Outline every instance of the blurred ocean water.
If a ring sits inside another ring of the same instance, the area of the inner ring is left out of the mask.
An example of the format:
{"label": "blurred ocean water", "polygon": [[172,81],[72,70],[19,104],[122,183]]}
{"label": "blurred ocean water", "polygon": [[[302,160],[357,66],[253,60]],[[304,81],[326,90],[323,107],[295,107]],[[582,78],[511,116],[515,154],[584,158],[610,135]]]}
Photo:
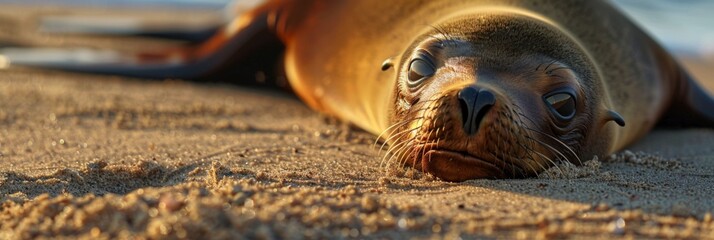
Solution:
{"label": "blurred ocean water", "polygon": [[681,55],[709,56],[714,54],[714,0],[614,0],[612,2],[619,7],[627,14],[642,26],[669,49],[676,52]]}
{"label": "blurred ocean water", "polygon": [[168,6],[184,8],[196,8],[219,9],[226,5],[231,0],[0,0],[0,4],[4,3],[21,4],[29,5],[36,4],[41,4],[45,5],[49,4],[58,5],[71,5],[94,6],[98,7],[113,6],[125,6],[129,7],[144,6],[148,5],[153,6]]}
{"label": "blurred ocean water", "polygon": [[[611,1],[668,48],[680,55],[692,55],[697,56],[714,55],[714,0],[613,0]],[[110,6],[123,6],[127,7],[148,5],[155,6],[167,6],[187,8],[220,9],[232,0],[0,0],[0,3],[31,4],[64,4],[105,7]]]}

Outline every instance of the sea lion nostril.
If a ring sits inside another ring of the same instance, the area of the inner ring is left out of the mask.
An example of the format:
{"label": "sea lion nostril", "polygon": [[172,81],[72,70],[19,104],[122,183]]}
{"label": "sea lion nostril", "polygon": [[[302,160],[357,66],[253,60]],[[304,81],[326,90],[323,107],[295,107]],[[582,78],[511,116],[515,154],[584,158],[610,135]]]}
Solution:
{"label": "sea lion nostril", "polygon": [[467,86],[459,91],[458,96],[461,109],[463,129],[469,135],[475,134],[478,130],[481,121],[495,103],[495,96],[490,91],[474,86]]}
{"label": "sea lion nostril", "polygon": [[471,105],[468,101],[463,98],[459,97],[460,109],[461,109],[462,123],[465,130],[470,118],[470,105]]}

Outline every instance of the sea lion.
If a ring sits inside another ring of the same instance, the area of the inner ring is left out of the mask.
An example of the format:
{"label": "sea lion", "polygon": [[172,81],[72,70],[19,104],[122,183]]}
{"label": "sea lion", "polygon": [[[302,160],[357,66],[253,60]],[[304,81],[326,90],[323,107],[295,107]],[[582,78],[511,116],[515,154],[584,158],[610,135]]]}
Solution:
{"label": "sea lion", "polygon": [[[65,53],[63,58],[46,61],[42,59],[42,49],[6,50],[1,53],[12,63],[73,70],[150,77],[198,77],[213,72],[236,58],[249,59],[264,49],[274,48],[273,44],[261,44],[267,36],[276,36],[284,45],[284,66],[290,85],[298,96],[314,109],[354,124],[384,140],[389,146],[386,163],[409,165],[448,181],[460,181],[477,178],[531,177],[559,161],[581,162],[594,156],[602,157],[623,148],[644,135],[659,122],[687,126],[714,126],[714,101],[659,45],[616,9],[604,1],[504,0],[385,1],[379,0],[344,1],[266,1],[266,2],[251,10],[242,13],[213,37],[197,47],[130,56],[104,52],[99,63],[84,51],[81,59]],[[26,58],[28,53],[40,54]]]}

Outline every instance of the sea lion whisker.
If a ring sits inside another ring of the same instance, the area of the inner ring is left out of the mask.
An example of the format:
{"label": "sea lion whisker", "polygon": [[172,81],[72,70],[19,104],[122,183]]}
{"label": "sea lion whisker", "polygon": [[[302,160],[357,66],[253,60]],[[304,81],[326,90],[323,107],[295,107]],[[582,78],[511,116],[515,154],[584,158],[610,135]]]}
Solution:
{"label": "sea lion whisker", "polygon": [[[424,119],[420,117],[416,117],[411,119],[407,119],[392,125],[392,126],[388,128],[379,135],[377,139],[373,145],[376,146],[379,140],[383,134],[392,129],[396,127],[400,127],[406,124],[410,123],[415,120],[417,120]],[[390,136],[381,144],[380,149],[378,154],[382,152],[381,151],[388,142],[393,138],[403,132],[400,132],[395,134],[390,134]],[[420,127],[416,127],[413,129],[417,129]]]}
{"label": "sea lion whisker", "polygon": [[[538,166],[538,168],[542,170],[546,169],[546,166],[539,161],[535,161],[535,159],[532,155],[532,154],[536,154],[538,156],[542,159],[546,160],[551,163],[554,163],[551,158],[548,157],[542,153],[534,149],[528,148],[521,143],[517,143],[523,148],[526,149],[527,155],[529,155],[528,157],[531,161],[529,162],[535,162]],[[537,177],[540,171],[538,171],[534,173]]]}
{"label": "sea lion whisker", "polygon": [[[555,137],[550,134],[528,127],[524,125],[522,128],[538,133],[547,137],[556,142],[563,147],[567,149],[572,156],[573,157],[578,161],[578,164],[582,164],[582,161],[572,148],[563,142],[559,139]],[[515,112],[519,115],[529,121],[533,124],[535,125],[535,121],[534,121],[529,117],[519,112]]]}
{"label": "sea lion whisker", "polygon": [[[535,162],[538,166],[538,168],[543,169],[545,169],[545,167],[540,161],[536,161],[534,157],[533,158],[533,154],[535,154],[541,157],[541,159],[544,159],[550,162],[554,162],[551,159],[539,151],[528,145],[520,141],[515,141],[516,144],[524,150],[527,153],[522,156],[516,156],[517,158],[522,160],[527,159],[525,158],[532,160],[529,162]],[[527,133],[524,137],[526,141],[531,143],[531,145],[533,144],[532,137],[528,134]],[[539,171],[535,171],[535,175],[537,175]],[[529,163],[528,166],[532,167]],[[519,131],[518,127],[516,130]],[[527,141],[530,140],[532,141]]]}
{"label": "sea lion whisker", "polygon": [[436,136],[436,141],[434,145],[430,146],[430,150],[435,149],[433,148],[438,148],[439,146],[439,142],[440,144],[441,137],[439,137],[440,132],[444,131],[443,130],[443,127],[439,127],[439,129],[438,127],[435,134]]}
{"label": "sea lion whisker", "polygon": [[[508,162],[511,163],[511,168],[512,166],[513,172],[511,173],[514,177],[516,175],[514,166],[521,170],[520,171],[521,175],[526,176],[526,170],[518,166],[514,160],[513,159],[515,158],[510,152],[502,151],[503,152],[502,154],[503,158],[508,158]],[[503,148],[506,148],[506,145],[510,145],[506,140],[511,138],[505,138],[500,142],[503,142]],[[511,119],[511,117],[505,113],[501,113],[504,119]],[[519,131],[519,128],[512,128],[509,130],[514,131]],[[519,143],[520,139],[515,139],[515,143]],[[513,122],[518,126],[519,126],[518,122]],[[500,133],[499,136],[499,140],[502,135]],[[513,133],[513,134],[518,135],[517,133]],[[512,108],[511,111],[513,111]]]}
{"label": "sea lion whisker", "polygon": [[[411,148],[415,147],[413,145],[405,145],[398,151],[403,152],[397,156],[397,159],[402,166],[405,165],[409,158],[405,157],[405,155],[408,151],[410,153],[407,154],[416,154],[416,152],[410,152],[408,150],[410,149],[404,147],[408,146]],[[425,114],[429,111],[428,110],[433,108],[434,106],[431,104],[442,98],[438,98],[434,99],[431,99],[423,102],[431,103],[429,105],[425,105],[420,109],[415,111],[422,113],[421,114],[420,118],[425,118]],[[416,140],[417,136],[416,135],[411,138],[412,139],[406,140],[410,142]],[[429,141],[430,135],[431,135],[431,131],[427,133],[427,139],[425,140]],[[429,124],[432,125],[436,122],[434,121],[430,121]],[[416,127],[420,129],[421,126]],[[416,158],[418,155],[414,157]]]}
{"label": "sea lion whisker", "polygon": [[[532,145],[539,144],[545,147],[551,153],[555,152],[556,156],[561,155],[566,160],[564,154],[551,145],[536,138],[532,135],[533,131],[526,131],[524,138]],[[563,174],[563,170],[559,167],[553,159],[547,156],[537,149],[530,147],[527,151],[534,153],[542,159],[547,161],[559,171]],[[520,128],[518,129],[529,129],[523,122],[521,118],[519,118],[517,123]],[[546,170],[546,166],[541,165],[542,171]],[[531,156],[532,161],[537,161]],[[536,175],[539,176],[539,174]]]}
{"label": "sea lion whisker", "polygon": [[[378,151],[378,155],[381,155],[381,153],[383,150],[386,145],[387,147],[387,143],[393,139],[394,138],[398,138],[405,134],[406,134],[411,131],[418,129],[419,128],[415,128],[413,129],[406,129],[403,131],[399,133],[393,135],[381,144],[381,145]],[[386,154],[388,154],[390,148],[388,148],[388,150]]]}
{"label": "sea lion whisker", "polygon": [[[405,162],[404,161],[403,156],[408,152],[404,150],[412,147],[412,142],[417,139],[418,135],[414,135],[409,138],[406,138],[402,140],[396,145],[392,147],[389,148],[388,153],[392,153],[390,154],[385,154],[385,156],[390,155],[389,159],[387,161],[387,165],[389,165],[395,157],[398,162],[403,166]],[[415,130],[421,129],[421,126],[418,126],[402,134],[403,135]]]}
{"label": "sea lion whisker", "polygon": [[[532,165],[527,162],[524,162],[524,165],[532,170],[535,175],[539,174],[538,173],[538,172]],[[521,158],[517,156],[513,156],[510,152],[506,153],[508,154],[509,158],[514,158],[519,159]],[[521,168],[524,172],[524,174],[526,170],[523,168]]]}
{"label": "sea lion whisker", "polygon": [[[500,156],[491,152],[489,152],[494,158],[499,159],[502,161],[511,165],[512,176],[515,176],[515,169],[516,165],[510,157],[507,157],[507,156],[506,152],[502,148],[506,145],[505,141],[506,140],[501,138],[502,134],[501,133],[497,133],[496,150],[495,152],[500,153]],[[503,113],[499,111],[499,115],[503,115]],[[503,144],[504,146],[500,146]],[[511,155],[509,154],[507,155],[509,156]]]}
{"label": "sea lion whisker", "polygon": [[[404,125],[412,122],[416,120],[420,120],[424,118],[422,117],[413,117],[415,118],[411,118],[403,120],[392,125],[381,133],[377,139],[377,140],[387,132]],[[388,139],[384,141],[387,142],[388,142],[389,137]],[[377,143],[377,141],[375,141],[375,146]],[[391,137],[393,135],[390,135],[390,139]]]}
{"label": "sea lion whisker", "polygon": [[[569,150],[573,157],[577,158],[578,161],[580,161],[579,157],[577,156],[572,148],[560,140],[550,134],[543,132],[539,130],[522,125],[521,128],[540,134],[545,136],[555,141],[560,145]],[[520,113],[517,113],[521,116],[532,122],[534,121],[527,116]],[[536,138],[532,137],[530,137],[534,140],[536,140]],[[564,154],[562,154],[565,159],[567,159]]]}
{"label": "sea lion whisker", "polygon": [[[424,119],[423,113],[421,117],[415,117],[403,120],[393,124],[389,127],[381,132],[374,141],[374,145],[376,146],[383,135],[395,129],[410,123],[416,120]],[[381,153],[385,146],[387,144],[394,138],[402,134],[402,133],[412,131],[420,127],[416,127],[410,130],[405,130],[396,134],[389,134],[390,136],[386,139],[384,141],[380,146],[378,154],[382,154]],[[421,101],[416,103],[412,107],[418,104],[422,104],[429,103],[436,100],[427,100],[425,101]],[[420,108],[415,111],[420,111],[424,110],[424,108]]]}
{"label": "sea lion whisker", "polygon": [[[523,140],[531,144],[526,144],[520,141],[515,141],[523,150],[529,154],[529,158],[538,165],[538,167],[545,171],[546,166],[535,159],[531,154],[534,154],[544,160],[555,166],[562,172],[562,169],[559,168],[554,160],[538,150],[530,146],[538,144],[542,146],[547,150],[557,156],[559,155],[566,159],[567,159],[563,153],[551,145],[536,138],[532,135],[533,129],[527,126],[523,121],[524,118],[534,124],[533,120],[521,113],[520,112],[521,109],[516,105],[516,109],[511,109],[511,113],[514,113],[523,118],[514,118],[514,124],[519,127],[513,129],[518,132],[517,135],[522,137]],[[522,133],[521,134],[521,130],[530,130]],[[540,134],[544,134],[546,133],[538,132]],[[536,175],[538,174],[536,171]]]}
{"label": "sea lion whisker", "polygon": [[[433,126],[435,121],[431,121],[430,124],[429,129],[431,129],[427,134],[426,138],[424,142],[430,142],[431,140],[432,135],[434,132]],[[423,145],[420,147],[421,152],[420,154],[414,157],[412,166],[416,166],[416,163],[418,156],[423,156],[427,147],[427,145]],[[423,169],[422,170],[423,172]]]}
{"label": "sea lion whisker", "polygon": [[408,140],[404,140],[390,147],[385,154],[382,159],[380,163],[380,168],[384,162],[386,168],[389,168],[391,162],[395,155],[395,151],[398,154],[400,150],[403,146],[408,145]]}
{"label": "sea lion whisker", "polygon": [[[408,141],[410,140],[406,139],[405,140],[394,145],[389,147],[382,160],[380,164],[380,168],[382,165],[382,163],[386,157],[390,155],[390,153],[393,153],[393,150],[404,144]],[[412,129],[407,129],[389,138],[393,138],[392,137],[398,138],[402,136],[411,132],[412,131],[417,130],[421,127],[416,127]],[[382,147],[379,152],[381,155],[381,151],[384,146],[384,144],[383,143]]]}
{"label": "sea lion whisker", "polygon": [[[430,154],[429,157],[428,161],[429,161],[430,164],[432,161],[432,156],[434,155]],[[426,171],[422,166],[421,169],[424,174]]]}
{"label": "sea lion whisker", "polygon": [[[422,157],[428,152],[434,149],[435,147],[438,148],[440,139],[438,136],[439,136],[439,132],[442,130],[443,126],[435,128],[435,131],[430,131],[429,135],[427,136],[426,143],[432,142],[432,134],[433,132],[435,136],[436,134],[436,143],[434,144],[427,144],[422,147],[422,151],[421,155]],[[432,121],[431,124],[431,128],[434,128],[436,124],[440,121],[441,118],[443,118],[443,115],[439,115],[436,120]],[[429,162],[431,162],[431,156],[433,155],[429,155]],[[426,171],[422,167],[422,172]],[[415,166],[416,164],[416,158],[415,160]],[[427,147],[429,148],[427,151]]]}
{"label": "sea lion whisker", "polygon": [[[533,149],[527,148],[522,144],[520,145],[528,150],[526,151],[529,151],[535,154],[541,158],[542,159],[546,160],[562,174],[565,172],[557,165],[557,164],[553,159],[549,157],[537,150]],[[547,169],[545,165],[543,165],[539,164],[539,168],[540,166],[542,170],[546,170]],[[536,159],[532,159],[537,163],[539,162],[534,160]],[[536,173],[537,176],[540,176],[538,175],[540,174]]]}
{"label": "sea lion whisker", "polygon": [[567,160],[567,157],[560,151],[551,145],[547,143],[532,137],[526,137],[533,141],[535,141],[541,145],[541,146],[545,146],[551,153],[554,153],[560,157],[562,157],[563,160]]}
{"label": "sea lion whisker", "polygon": [[[394,128],[396,127],[397,128],[404,125],[405,124],[410,123],[408,122],[412,120],[402,120],[404,121],[400,121],[394,124],[393,124],[384,130],[377,136],[373,145],[377,145],[379,140],[384,134],[390,131]],[[386,140],[385,141],[386,143]]]}
{"label": "sea lion whisker", "polygon": [[[530,150],[532,152],[536,152],[539,154],[543,154],[538,151],[532,148],[537,143],[533,141],[534,137],[533,137],[531,132],[527,131],[525,131],[522,135],[521,130],[526,127],[527,127],[522,118],[514,118],[517,119],[515,123],[518,127],[514,129],[518,130],[519,136],[524,136],[524,137],[520,139],[525,139],[529,144]],[[516,115],[520,115],[518,114],[521,109],[516,106],[518,108],[514,109],[510,109],[510,113]],[[536,161],[536,160],[532,155],[528,156],[530,157],[531,161]],[[548,160],[550,160],[549,157]]]}
{"label": "sea lion whisker", "polygon": [[[397,139],[395,143],[390,145],[385,153],[383,157],[383,161],[387,156],[390,156],[400,147],[407,143],[408,139],[406,139],[400,140],[401,137],[411,132],[412,131],[419,129],[419,127],[415,127],[417,128],[410,129],[406,129],[403,131],[389,138],[393,138]],[[381,146],[384,147],[384,144]],[[381,150],[380,148],[380,152],[381,154]]]}
{"label": "sea lion whisker", "polygon": [[399,166],[403,166],[406,164],[407,160],[405,156],[407,154],[411,154],[411,151],[407,151],[410,149],[414,147],[413,141],[416,140],[416,136],[413,137],[404,141],[405,144],[397,150],[397,154],[392,156],[388,162],[390,162],[392,158],[396,156],[396,161],[398,162]]}
{"label": "sea lion whisker", "polygon": [[[504,165],[505,166],[511,162],[506,161],[503,159],[505,155],[501,154],[501,156],[499,156],[495,153],[490,151],[485,153],[496,160],[494,161],[502,162]],[[512,171],[512,175],[510,176],[514,176],[515,174],[515,169],[512,168],[518,167],[511,163],[510,166]]]}
{"label": "sea lion whisker", "polygon": [[[516,166],[516,164],[511,157],[510,159],[509,157],[508,162],[512,164],[511,165],[512,172],[511,175],[514,176],[516,175],[514,166]],[[502,115],[501,118],[508,119],[510,119],[506,113],[502,112],[499,113]],[[506,143],[506,139],[501,140],[503,141],[504,146],[505,148]],[[525,175],[525,170],[521,169],[522,175]],[[500,139],[501,138],[501,134],[498,134],[498,138]],[[506,155],[504,154],[502,154],[505,159]],[[502,147],[498,146],[499,149]],[[512,112],[513,110],[509,108]],[[509,154],[508,154],[509,156],[511,155]],[[516,129],[518,129],[517,127]],[[516,141],[518,141],[517,139]],[[517,125],[518,127],[518,124]]]}
{"label": "sea lion whisker", "polygon": [[[414,157],[412,166],[416,166],[416,161],[419,156],[424,156],[425,152],[426,154],[426,149],[431,147],[430,146],[425,144],[420,146],[421,153],[418,155],[416,155],[416,150],[414,153],[416,156]],[[427,136],[425,142],[427,143],[431,141],[432,134],[434,133],[434,128],[427,133]]]}
{"label": "sea lion whisker", "polygon": [[525,128],[525,129],[539,133],[555,141],[560,145],[569,151],[573,158],[574,157],[578,162],[578,164],[582,165],[582,161],[572,148],[560,140],[555,137],[551,135],[538,130],[526,127]]}

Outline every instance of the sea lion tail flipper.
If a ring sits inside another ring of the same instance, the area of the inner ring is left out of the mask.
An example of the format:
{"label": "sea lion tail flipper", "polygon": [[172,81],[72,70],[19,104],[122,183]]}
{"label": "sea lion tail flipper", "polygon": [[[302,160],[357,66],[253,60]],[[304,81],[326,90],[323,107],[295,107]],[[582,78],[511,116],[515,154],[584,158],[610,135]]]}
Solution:
{"label": "sea lion tail flipper", "polygon": [[278,42],[274,32],[268,25],[268,18],[273,6],[259,6],[234,19],[223,27],[207,40],[193,47],[131,53],[113,50],[84,48],[32,48],[22,47],[0,48],[0,69],[15,66],[27,66],[71,71],[121,75],[137,77],[154,78],[200,78],[214,73],[232,60],[244,58],[262,49],[267,45]]}
{"label": "sea lion tail flipper", "polygon": [[687,74],[684,70],[680,70],[681,76],[675,91],[671,105],[660,123],[661,126],[677,127],[707,127],[714,128],[714,97],[702,86]]}

